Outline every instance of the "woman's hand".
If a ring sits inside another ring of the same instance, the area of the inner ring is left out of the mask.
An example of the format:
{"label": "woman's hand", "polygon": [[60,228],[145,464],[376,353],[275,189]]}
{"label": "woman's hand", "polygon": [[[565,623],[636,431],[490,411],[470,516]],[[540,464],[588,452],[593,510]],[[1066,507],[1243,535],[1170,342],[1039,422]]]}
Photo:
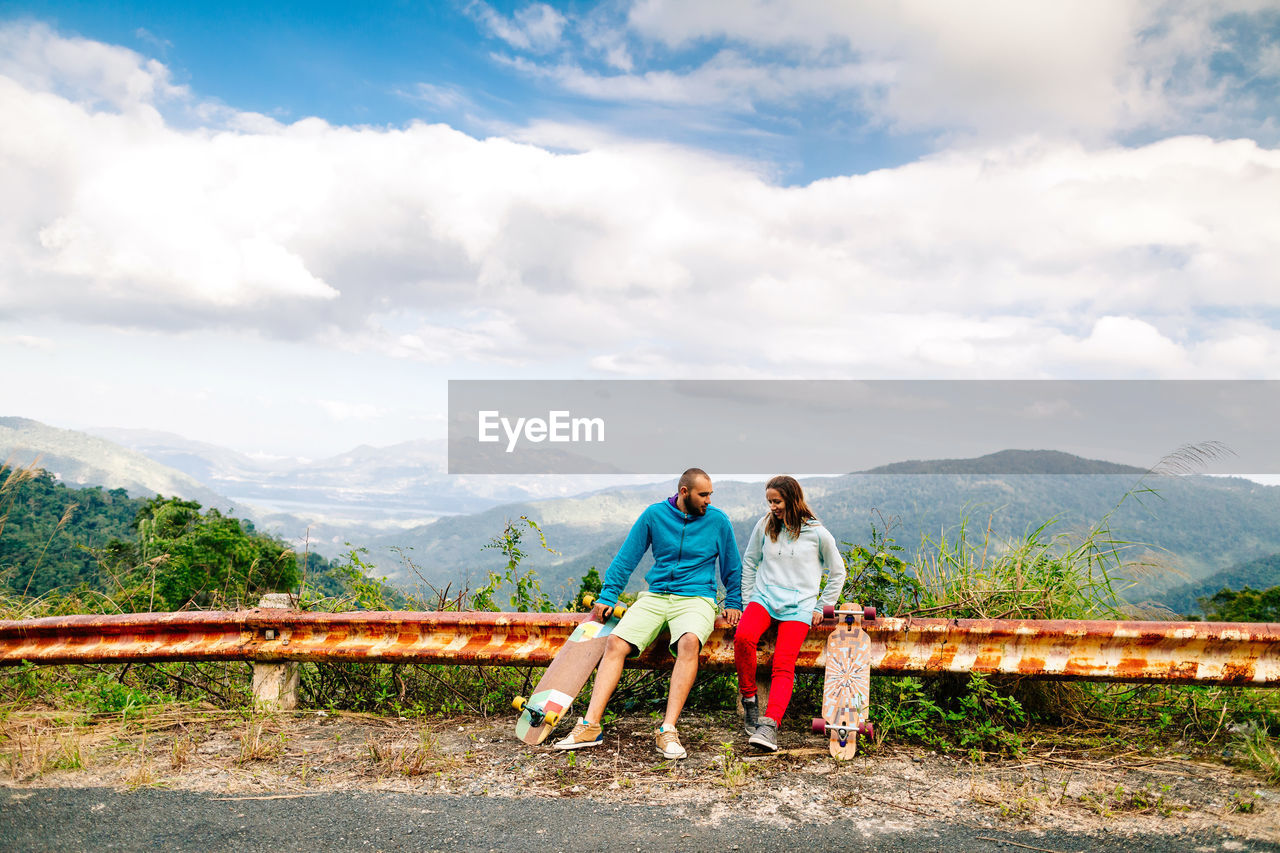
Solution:
{"label": "woman's hand", "polygon": [[812,614],[811,619],[811,623],[812,627],[817,627],[823,622],[823,612],[815,610]]}

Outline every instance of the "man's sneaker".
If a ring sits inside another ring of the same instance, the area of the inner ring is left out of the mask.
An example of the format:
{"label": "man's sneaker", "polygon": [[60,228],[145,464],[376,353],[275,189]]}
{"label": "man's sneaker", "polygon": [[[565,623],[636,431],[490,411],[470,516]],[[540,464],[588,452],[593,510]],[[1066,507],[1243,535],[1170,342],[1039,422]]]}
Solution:
{"label": "man's sneaker", "polygon": [[657,730],[655,738],[656,748],[668,759],[683,759],[687,757],[687,753],[679,740],[679,736],[675,727],[670,727],[665,724]]}
{"label": "man's sneaker", "polygon": [[599,745],[603,740],[602,725],[589,723],[585,718],[581,718],[567,737],[555,743],[554,748],[562,750],[569,750]]}
{"label": "man's sneaker", "polygon": [[746,734],[753,735],[759,724],[759,708],[756,695],[749,697],[742,697],[741,701],[744,711],[744,726]]}
{"label": "man's sneaker", "polygon": [[777,723],[768,717],[763,717],[749,740],[750,744],[771,752],[777,751]]}

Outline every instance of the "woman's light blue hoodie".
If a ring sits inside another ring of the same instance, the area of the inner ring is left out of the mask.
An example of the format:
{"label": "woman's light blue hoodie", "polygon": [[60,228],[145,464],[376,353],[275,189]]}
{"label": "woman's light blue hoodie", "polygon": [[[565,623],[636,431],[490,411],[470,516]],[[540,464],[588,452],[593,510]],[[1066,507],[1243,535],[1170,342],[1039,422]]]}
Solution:
{"label": "woman's light blue hoodie", "polygon": [[[846,577],[846,567],[833,535],[816,519],[810,519],[801,528],[799,537],[793,539],[785,527],[779,534],[777,541],[771,541],[765,531],[770,515],[764,515],[754,527],[744,553],[742,577],[744,602],[757,601],[777,620],[810,622],[812,613],[836,602]],[[824,571],[828,576],[820,600],[819,593]]]}

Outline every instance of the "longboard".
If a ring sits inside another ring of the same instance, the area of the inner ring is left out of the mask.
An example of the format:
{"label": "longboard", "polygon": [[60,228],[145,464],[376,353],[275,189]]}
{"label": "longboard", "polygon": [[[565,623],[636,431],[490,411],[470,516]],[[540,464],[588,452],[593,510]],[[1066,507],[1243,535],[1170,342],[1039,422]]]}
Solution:
{"label": "longboard", "polygon": [[527,744],[537,745],[543,742],[567,713],[586,681],[602,659],[609,636],[625,611],[625,604],[614,607],[604,623],[592,621],[589,617],[577,626],[545,671],[529,697],[517,696],[512,704],[520,713],[515,729],[516,737]]}
{"label": "longboard", "polygon": [[815,733],[829,735],[829,752],[838,760],[852,759],[856,754],[858,733],[874,737],[873,725],[868,721],[870,684],[870,639],[861,626],[863,619],[874,621],[876,614],[875,607],[834,610],[831,606],[824,609],[824,619],[837,618],[836,626],[829,636],[826,646],[822,709],[822,717],[813,719],[812,728]]}

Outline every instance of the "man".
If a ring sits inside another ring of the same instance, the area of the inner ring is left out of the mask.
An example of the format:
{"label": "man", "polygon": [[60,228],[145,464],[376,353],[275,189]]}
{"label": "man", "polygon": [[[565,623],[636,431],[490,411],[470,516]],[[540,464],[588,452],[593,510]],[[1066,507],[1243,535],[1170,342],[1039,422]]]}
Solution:
{"label": "man", "polygon": [[729,519],[724,512],[710,506],[712,483],[705,471],[692,467],[680,477],[677,495],[648,507],[640,516],[606,572],[601,591],[590,617],[603,623],[647,549],[652,548],[655,566],[644,576],[648,587],[628,609],[607,640],[606,650],[598,669],[588,708],[569,736],[554,745],[563,750],[599,745],[603,740],[601,717],[619,681],[627,655],[641,653],[669,625],[674,663],[664,721],[655,736],[656,748],[668,759],[684,759],[688,754],[679,741],[676,723],[696,677],[699,653],[715,625],[716,565],[726,592],[724,618],[734,627],[741,616],[741,561]]}

